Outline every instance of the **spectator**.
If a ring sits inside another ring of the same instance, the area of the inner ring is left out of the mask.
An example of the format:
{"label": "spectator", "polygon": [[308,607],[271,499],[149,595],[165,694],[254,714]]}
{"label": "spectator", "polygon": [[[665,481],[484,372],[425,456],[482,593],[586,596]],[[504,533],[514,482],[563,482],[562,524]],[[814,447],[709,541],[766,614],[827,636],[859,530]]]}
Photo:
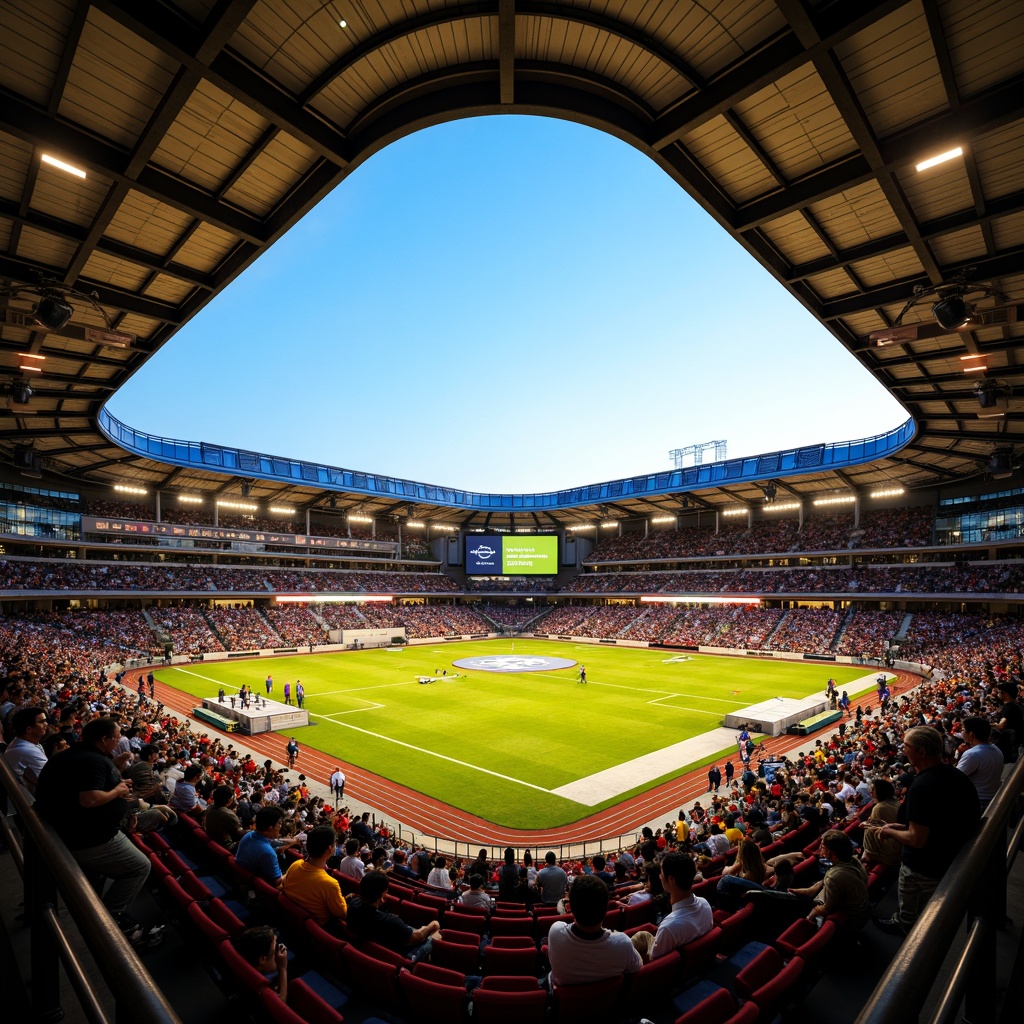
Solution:
{"label": "spectator", "polygon": [[547,940],[549,961],[551,965],[550,982],[552,986],[581,984],[598,981],[625,973],[634,973],[642,968],[643,962],[629,937],[623,933],[609,931],[602,924],[608,908],[609,892],[607,885],[595,876],[586,874],[576,876],[571,887],[570,902],[574,924],[558,921],[551,925]]}
{"label": "spectator", "polygon": [[672,852],[665,855],[661,863],[661,881],[671,903],[671,912],[663,919],[653,937],[649,932],[638,932],[633,940],[644,960],[658,959],[677,947],[685,945],[710,931],[713,925],[713,918],[710,904],[704,898],[692,895],[692,887],[696,874],[696,866],[692,858],[680,853]]}
{"label": "spectator", "polygon": [[281,886],[283,894],[302,908],[322,927],[326,927],[338,921],[344,921],[347,915],[347,905],[337,880],[326,872],[327,860],[334,855],[337,837],[333,828],[328,825],[313,827],[306,840],[306,859],[292,864],[285,875]]}

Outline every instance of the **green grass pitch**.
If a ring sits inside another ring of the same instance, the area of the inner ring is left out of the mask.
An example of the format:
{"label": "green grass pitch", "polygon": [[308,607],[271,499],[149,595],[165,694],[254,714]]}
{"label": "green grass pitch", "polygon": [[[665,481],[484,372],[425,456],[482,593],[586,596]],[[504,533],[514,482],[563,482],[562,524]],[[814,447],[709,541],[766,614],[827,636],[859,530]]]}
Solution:
{"label": "green grass pitch", "polygon": [[283,682],[302,679],[311,726],[294,731],[299,744],[337,757],[508,828],[548,828],[571,822],[643,791],[710,760],[687,765],[591,807],[551,793],[555,788],[721,726],[724,714],[775,696],[798,698],[823,690],[830,675],[841,688],[871,672],[864,667],[691,655],[690,660],[672,661],[677,652],[648,649],[608,648],[564,642],[516,639],[515,654],[563,657],[586,664],[588,686],[578,685],[578,669],[510,674],[470,671],[461,678],[420,686],[416,677],[451,669],[455,658],[511,653],[510,640],[494,640],[232,662],[212,662],[157,670],[159,681],[197,697],[213,697],[221,684],[231,693],[246,684],[262,695],[267,672],[275,677],[274,698],[281,701]]}

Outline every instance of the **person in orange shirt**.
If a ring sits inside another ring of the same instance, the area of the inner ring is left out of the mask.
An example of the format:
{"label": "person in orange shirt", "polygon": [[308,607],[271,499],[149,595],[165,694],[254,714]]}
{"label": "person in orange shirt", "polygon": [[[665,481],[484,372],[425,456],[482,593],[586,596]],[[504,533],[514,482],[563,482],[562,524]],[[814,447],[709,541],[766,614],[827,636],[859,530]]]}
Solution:
{"label": "person in orange shirt", "polygon": [[344,921],[347,915],[347,903],[341,892],[339,882],[325,870],[328,859],[335,854],[337,838],[334,829],[329,825],[315,827],[308,835],[306,843],[306,859],[292,864],[285,875],[281,886],[283,894],[308,912],[319,925],[325,928],[338,921]]}

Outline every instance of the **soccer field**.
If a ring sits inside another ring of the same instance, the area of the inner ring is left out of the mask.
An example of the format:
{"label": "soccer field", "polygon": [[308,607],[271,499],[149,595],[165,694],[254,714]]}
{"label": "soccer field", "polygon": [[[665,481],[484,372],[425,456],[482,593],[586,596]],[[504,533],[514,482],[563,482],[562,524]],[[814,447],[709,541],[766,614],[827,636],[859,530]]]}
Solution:
{"label": "soccer field", "polygon": [[[303,681],[311,726],[293,731],[300,745],[346,761],[503,826],[513,828],[548,828],[574,821],[737,749],[727,734],[706,756],[677,762],[668,748],[721,727],[725,714],[775,696],[798,698],[823,691],[830,675],[841,688],[869,673],[862,667],[689,655],[664,650],[611,648],[565,642],[516,639],[514,655],[567,658],[574,667],[555,670],[500,673],[452,668],[455,659],[512,654],[510,639],[228,662],[214,662],[158,669],[159,681],[197,697],[213,697],[221,685],[230,693],[245,684],[262,695],[267,673],[274,675],[274,698],[281,701],[283,683]],[[441,676],[446,669],[449,676],[426,686],[419,683],[419,676]],[[579,663],[586,665],[587,685],[579,684]],[[556,792],[569,786],[574,798]]]}

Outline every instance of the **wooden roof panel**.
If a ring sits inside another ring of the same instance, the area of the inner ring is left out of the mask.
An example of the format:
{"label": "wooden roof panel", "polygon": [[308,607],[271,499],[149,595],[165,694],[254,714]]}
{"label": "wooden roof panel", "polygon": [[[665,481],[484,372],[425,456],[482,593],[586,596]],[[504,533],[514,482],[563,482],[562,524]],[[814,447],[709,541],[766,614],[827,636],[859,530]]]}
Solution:
{"label": "wooden roof panel", "polygon": [[808,278],[806,282],[814,291],[816,295],[824,299],[833,298],[849,294],[854,290],[854,283],[844,268],[839,268],[828,272],[814,275]]}
{"label": "wooden roof panel", "polygon": [[984,257],[987,253],[986,241],[979,225],[972,225],[959,231],[940,236],[931,242],[931,248],[939,262],[945,265],[958,264],[968,260]]}
{"label": "wooden roof panel", "polygon": [[[656,8],[665,11],[661,23],[657,25],[657,36],[666,40],[705,79],[709,79],[743,57],[744,53],[757,47],[785,26],[785,21],[777,6],[770,0],[717,0],[713,5],[672,3],[664,0]],[[652,12],[649,22],[657,21],[656,13]]]}
{"label": "wooden roof panel", "polygon": [[992,224],[992,231],[997,249],[1001,250],[1020,245],[1024,236],[1024,211],[1020,211],[1004,217],[993,219]]}
{"label": "wooden roof panel", "polygon": [[919,172],[912,165],[898,174],[901,186],[919,221],[929,221],[958,212],[972,205],[972,194],[966,168],[962,158],[956,158],[945,163]]}
{"label": "wooden roof panel", "polygon": [[31,262],[49,266],[61,266],[66,264],[74,254],[76,247],[74,243],[60,238],[52,233],[29,226],[24,226],[21,232],[17,255]]}
{"label": "wooden roof panel", "polygon": [[550,62],[554,56],[558,62],[581,68],[620,84],[643,101],[653,111],[675,102],[690,90],[690,85],[665,61],[645,48],[612,32],[575,22],[549,17],[525,16],[517,19],[515,60]]}
{"label": "wooden roof panel", "polygon": [[808,63],[744,100],[737,103],[734,109],[787,179],[794,180],[856,150],[854,139],[816,70]]}
{"label": "wooden roof panel", "polygon": [[302,179],[313,165],[317,158],[311,149],[292,137],[278,133],[224,194],[226,200],[255,213],[265,216],[273,211],[283,196],[288,194]]}
{"label": "wooden roof panel", "polygon": [[203,81],[198,85],[168,131],[152,160],[157,164],[212,193],[217,193],[224,182],[242,161],[267,127],[267,122],[244,104],[233,99],[209,82]]}
{"label": "wooden roof panel", "polygon": [[24,192],[30,165],[34,155],[33,146],[10,135],[0,133],[0,198],[16,204],[19,203]]}
{"label": "wooden roof panel", "polygon": [[83,275],[91,281],[106,284],[127,291],[136,291],[142,287],[149,275],[149,271],[139,265],[97,251],[91,255],[84,268]]}
{"label": "wooden roof panel", "polygon": [[1024,71],[1024,6],[1017,0],[977,0],[966,4],[951,0],[939,0],[939,9],[959,91],[962,97],[971,96]]}
{"label": "wooden roof panel", "polygon": [[158,256],[164,256],[172,250],[192,219],[187,213],[172,207],[133,189],[124,199],[104,232],[106,236],[139,248]]}
{"label": "wooden roof panel", "polygon": [[924,11],[919,2],[906,4],[868,27],[837,48],[837,53],[876,136],[887,136],[938,113],[946,106],[946,94]]}
{"label": "wooden roof panel", "polygon": [[734,203],[743,203],[777,187],[778,183],[755,152],[749,146],[723,115],[710,120],[684,136],[682,140],[688,150],[718,181],[725,189]]}
{"label": "wooden roof panel", "polygon": [[986,196],[995,198],[1011,194],[1021,189],[1022,182],[1021,165],[1021,154],[1024,149],[1024,119],[1019,119],[975,140],[972,146],[973,155]]}
{"label": "wooden roof panel", "polygon": [[93,7],[89,12],[61,100],[59,113],[72,122],[127,149],[132,147],[147,124],[178,68],[175,61]]}
{"label": "wooden roof panel", "polygon": [[890,280],[908,278],[921,274],[923,270],[919,257],[913,248],[907,247],[868,259],[854,262],[851,267],[857,277],[865,287],[873,287],[881,285]]}
{"label": "wooden roof panel", "polygon": [[188,266],[202,272],[212,273],[238,244],[238,238],[213,225],[202,223],[181,245],[176,258]]}
{"label": "wooden roof panel", "polygon": [[872,180],[827,197],[810,205],[809,209],[826,231],[833,244],[842,250],[879,238],[900,232],[900,224],[879,184]]}
{"label": "wooden roof panel", "polygon": [[0,85],[28,99],[46,110],[60,65],[69,28],[73,20],[75,4],[70,0],[42,5],[29,0],[5,0],[0,5]]}
{"label": "wooden roof panel", "polygon": [[104,177],[91,174],[85,179],[81,179],[44,163],[40,162],[35,184],[31,197],[31,210],[80,227],[87,227],[95,216],[104,200],[111,182]]}
{"label": "wooden roof panel", "polygon": [[194,289],[192,285],[166,274],[158,274],[144,289],[143,294],[147,297],[174,304],[180,304],[191,294]]}
{"label": "wooden roof panel", "polygon": [[815,259],[826,257],[830,254],[830,249],[815,231],[811,230],[802,211],[794,211],[765,225],[760,229],[779,252],[784,256],[791,266],[797,266]]}

